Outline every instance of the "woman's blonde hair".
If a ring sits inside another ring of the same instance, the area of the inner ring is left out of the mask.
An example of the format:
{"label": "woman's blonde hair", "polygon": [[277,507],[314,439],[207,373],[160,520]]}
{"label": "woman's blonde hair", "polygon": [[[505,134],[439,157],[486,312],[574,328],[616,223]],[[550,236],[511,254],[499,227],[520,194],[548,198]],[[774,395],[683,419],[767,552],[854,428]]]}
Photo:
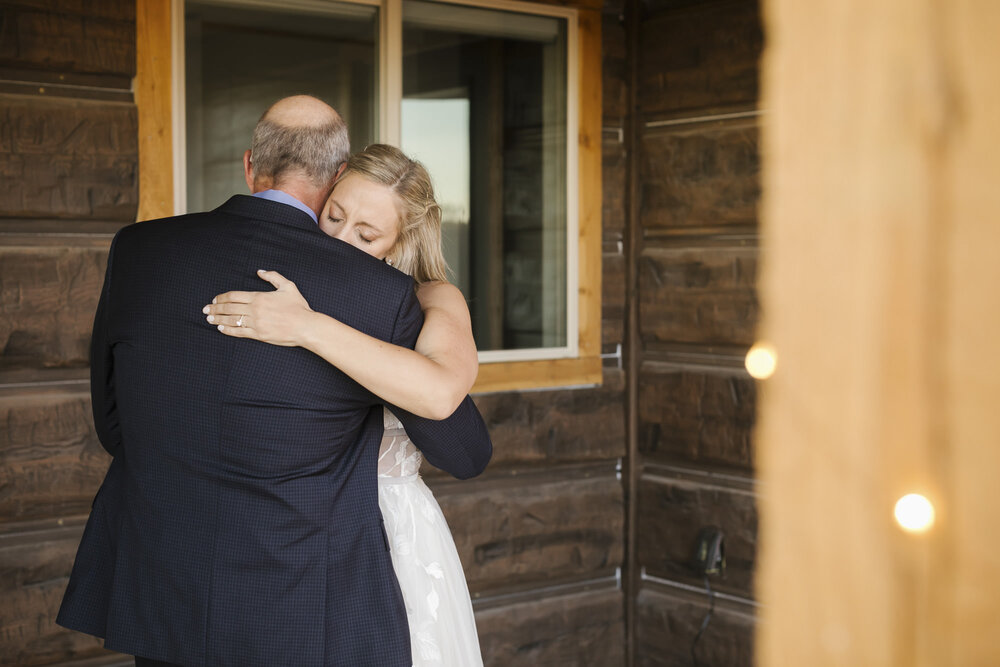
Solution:
{"label": "woman's blonde hair", "polygon": [[429,174],[422,164],[409,158],[400,149],[384,144],[373,144],[351,157],[347,162],[344,175],[355,173],[373,182],[388,186],[396,197],[400,218],[399,238],[386,257],[393,266],[410,275],[419,283],[447,280],[447,266],[441,249],[441,208],[436,202]]}

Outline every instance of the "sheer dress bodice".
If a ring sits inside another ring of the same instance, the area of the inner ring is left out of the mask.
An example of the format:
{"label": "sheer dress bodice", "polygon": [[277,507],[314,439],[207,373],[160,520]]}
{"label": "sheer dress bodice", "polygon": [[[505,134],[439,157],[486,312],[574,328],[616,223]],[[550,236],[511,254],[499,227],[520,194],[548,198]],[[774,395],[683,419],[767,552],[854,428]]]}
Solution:
{"label": "sheer dress bodice", "polygon": [[384,414],[384,431],[379,453],[378,475],[379,501],[392,559],[407,613],[414,667],[483,667],[472,605],[460,559],[445,518],[435,498],[419,475],[422,455],[411,442],[399,420],[386,408]]}
{"label": "sheer dress bodice", "polygon": [[380,482],[392,482],[394,477],[400,481],[409,481],[418,475],[422,460],[422,455],[411,442],[398,418],[384,407],[384,431],[379,453],[378,474]]}

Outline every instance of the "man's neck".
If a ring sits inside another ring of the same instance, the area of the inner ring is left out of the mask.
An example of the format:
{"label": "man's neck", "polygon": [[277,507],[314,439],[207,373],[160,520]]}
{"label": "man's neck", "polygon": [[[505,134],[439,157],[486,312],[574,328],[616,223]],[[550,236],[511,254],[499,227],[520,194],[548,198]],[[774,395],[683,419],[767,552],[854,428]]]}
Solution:
{"label": "man's neck", "polygon": [[253,194],[271,189],[281,191],[295,198],[312,210],[318,218],[325,206],[328,193],[316,191],[313,187],[297,183],[283,183],[277,186],[271,179],[259,179],[254,181]]}

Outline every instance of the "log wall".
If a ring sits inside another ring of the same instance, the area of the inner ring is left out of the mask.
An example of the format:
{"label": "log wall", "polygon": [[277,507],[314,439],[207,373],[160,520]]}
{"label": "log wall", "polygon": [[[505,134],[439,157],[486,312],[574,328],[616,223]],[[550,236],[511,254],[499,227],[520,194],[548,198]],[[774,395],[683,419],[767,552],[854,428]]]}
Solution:
{"label": "log wall", "polygon": [[[628,549],[629,633],[631,665],[752,664],[755,609],[753,575],[758,544],[753,438],[756,389],[743,367],[743,357],[754,340],[759,311],[756,289],[758,256],[757,208],[760,194],[758,67],[763,41],[757,2],[750,0],[635,0],[629,4],[634,115],[631,120],[632,147],[626,284],[630,286],[627,308],[630,506]],[[726,573],[709,577],[708,586],[723,596],[703,634],[695,641],[710,605],[705,578],[691,564],[700,530],[715,525],[725,534]]]}
{"label": "log wall", "polygon": [[111,237],[118,228],[135,219],[137,200],[137,115],[130,84],[135,71],[135,1],[13,0],[0,3],[0,201],[0,445],[0,600],[0,664],[32,665],[75,664],[102,665],[120,663],[122,657],[105,652],[96,638],[62,629],[53,623],[90,504],[109,461],[94,433],[89,400],[87,361],[90,331]]}

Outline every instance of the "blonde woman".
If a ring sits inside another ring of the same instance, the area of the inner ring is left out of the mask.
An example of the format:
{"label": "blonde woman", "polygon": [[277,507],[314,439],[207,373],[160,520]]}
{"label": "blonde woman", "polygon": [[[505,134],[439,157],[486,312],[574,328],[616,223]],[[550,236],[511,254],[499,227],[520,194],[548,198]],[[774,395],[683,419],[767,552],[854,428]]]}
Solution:
{"label": "blonde woman", "polygon": [[[469,392],[479,368],[468,308],[460,291],[446,281],[440,234],[441,210],[436,201],[426,169],[392,146],[376,144],[350,158],[319,219],[320,230],[414,277],[425,321],[414,350],[398,347],[368,336],[324,314],[313,312],[292,281],[270,270],[258,274],[276,288],[271,292],[230,292],[217,296],[206,310],[209,320],[226,335],[249,338],[277,345],[302,347],[314,352],[389,403],[431,420],[449,416]],[[482,665],[470,596],[453,538],[438,504],[418,473],[422,457],[392,413],[385,409],[384,432],[379,453],[379,502],[390,542],[392,559],[407,611],[414,667]]]}

